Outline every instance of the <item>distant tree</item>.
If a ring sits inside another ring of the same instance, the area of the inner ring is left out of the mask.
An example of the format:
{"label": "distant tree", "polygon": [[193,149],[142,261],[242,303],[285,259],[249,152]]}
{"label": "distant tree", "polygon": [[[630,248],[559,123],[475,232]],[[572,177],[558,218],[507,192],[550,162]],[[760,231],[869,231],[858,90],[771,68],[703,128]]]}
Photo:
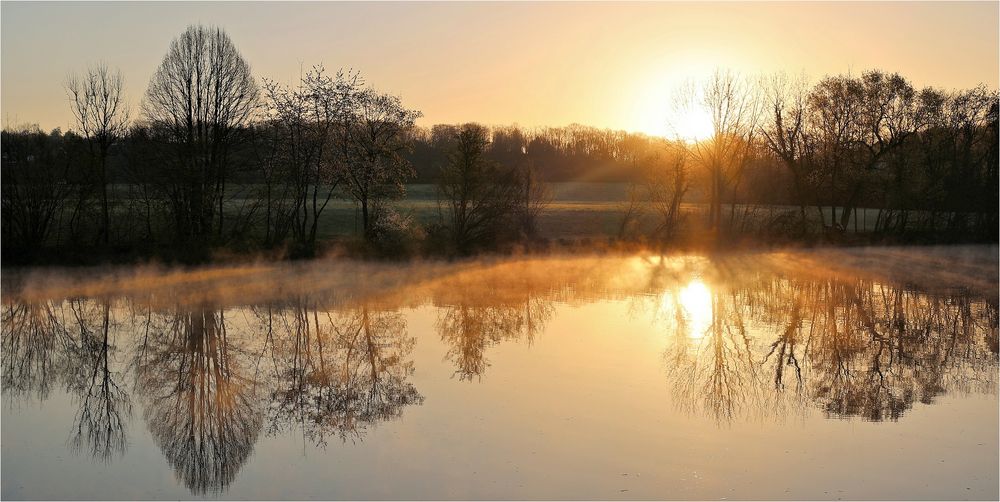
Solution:
{"label": "distant tree", "polygon": [[107,169],[107,162],[111,147],[125,135],[128,129],[129,109],[124,96],[124,78],[119,70],[112,70],[102,63],[91,67],[82,75],[72,74],[68,77],[65,87],[71,103],[71,108],[81,135],[86,141],[96,177],[94,181],[100,188],[102,219],[100,235],[104,243],[108,243],[110,238],[109,179]]}
{"label": "distant tree", "polygon": [[257,108],[259,91],[249,65],[223,29],[192,25],[171,43],[167,54],[151,79],[143,105],[143,112],[147,121],[164,132],[164,138],[173,148],[173,161],[163,167],[171,172],[164,179],[163,189],[169,199],[178,235],[184,239],[205,239],[211,236],[217,211],[219,233],[223,228],[225,191],[232,147],[240,141]]}
{"label": "distant tree", "polygon": [[680,205],[690,186],[690,180],[688,162],[686,157],[677,147],[655,154],[648,159],[644,167],[643,184],[649,205],[657,215],[657,222],[653,234],[661,239],[668,240],[675,237],[681,220]]}
{"label": "distant tree", "polygon": [[721,203],[725,194],[740,183],[746,162],[750,158],[760,116],[760,100],[755,88],[748,80],[728,71],[718,71],[699,85],[689,87],[678,103],[681,109],[695,109],[694,113],[707,113],[711,117],[713,132],[709,138],[694,142],[678,141],[678,145],[686,146],[693,161],[704,169],[707,176],[707,191],[709,202],[709,223],[714,232],[720,232],[722,214]]}
{"label": "distant tree", "polygon": [[456,133],[454,149],[439,176],[439,191],[442,201],[447,209],[446,224],[453,243],[460,252],[469,252],[476,246],[491,243],[499,238],[502,233],[510,231],[522,196],[517,172],[485,157],[489,147],[488,130],[477,124],[466,124]]}
{"label": "distant tree", "polygon": [[529,162],[534,166],[538,164],[528,154],[527,148],[530,140],[530,133],[516,126],[499,127],[492,127],[490,131],[491,141],[489,152],[489,157],[505,165],[516,165]]}
{"label": "distant tree", "polygon": [[[525,167],[530,166],[537,179],[545,182],[568,181],[621,182],[636,179],[635,161],[646,157],[648,153],[663,146],[664,139],[625,131],[605,130],[574,124],[569,126],[526,129],[516,125],[488,127],[491,140],[488,156],[504,165]],[[413,152],[407,155],[415,167],[419,182],[434,181],[440,165],[444,163],[452,147],[452,138],[459,125],[438,124],[428,129],[416,128],[412,136],[414,145]]]}
{"label": "distant tree", "polygon": [[784,74],[776,74],[763,80],[761,89],[764,110],[760,130],[764,144],[777,158],[791,176],[794,201],[799,206],[802,229],[807,222],[806,207],[812,201],[813,189],[813,175],[812,144],[807,129],[808,109],[808,84],[804,77],[793,79]]}
{"label": "distant tree", "polygon": [[405,195],[404,182],[415,174],[413,168],[402,154],[410,148],[410,131],[421,112],[404,108],[400,98],[368,88],[357,93],[352,116],[341,127],[338,133],[343,137],[337,141],[340,146],[337,156],[342,165],[342,189],[361,206],[364,237],[371,239],[373,212],[379,209],[384,201],[399,198]]}
{"label": "distant tree", "polygon": [[[350,126],[362,83],[360,75],[353,72],[338,71],[334,76],[326,75],[323,66],[316,66],[305,75],[296,90],[265,80],[265,100],[267,116],[266,131],[272,135],[268,152],[270,163],[261,164],[269,169],[264,174],[267,193],[267,229],[269,237],[272,227],[291,228],[297,243],[308,250],[314,248],[320,215],[327,206],[337,185],[343,178],[344,159],[337,154],[345,150],[343,129]],[[275,170],[279,173],[285,186],[280,198],[290,197],[293,201],[290,214],[272,213],[272,193]]]}
{"label": "distant tree", "polygon": [[[51,235],[65,200],[73,193],[73,187],[65,182],[70,160],[60,138],[48,135],[35,126],[23,126],[14,130],[5,130],[0,134],[2,147],[2,212],[2,241],[5,248],[24,251],[22,258],[29,258],[44,245]],[[8,254],[5,258],[13,258]]]}
{"label": "distant tree", "polygon": [[517,212],[521,233],[526,237],[533,238],[538,236],[538,219],[540,215],[551,201],[552,195],[549,185],[540,178],[537,168],[532,160],[522,158],[516,171],[518,187],[518,207]]}
{"label": "distant tree", "polygon": [[853,181],[846,181],[855,178],[857,173],[852,170],[851,155],[854,147],[860,143],[859,132],[864,96],[864,90],[859,81],[848,76],[833,76],[824,78],[811,89],[808,99],[809,113],[808,133],[816,142],[815,152],[819,181],[816,188],[831,209],[830,227],[837,224],[837,201],[841,199],[844,191],[843,187],[848,184],[853,185]]}

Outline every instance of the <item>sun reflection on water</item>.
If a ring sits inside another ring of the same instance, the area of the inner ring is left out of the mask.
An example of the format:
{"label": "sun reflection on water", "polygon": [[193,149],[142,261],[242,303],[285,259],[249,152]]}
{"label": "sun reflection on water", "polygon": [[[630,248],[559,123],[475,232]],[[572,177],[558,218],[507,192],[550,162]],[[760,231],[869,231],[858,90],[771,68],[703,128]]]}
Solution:
{"label": "sun reflection on water", "polygon": [[701,279],[694,279],[677,292],[677,296],[687,327],[687,336],[692,339],[700,339],[704,337],[711,326],[712,320],[712,299],[709,287]]}

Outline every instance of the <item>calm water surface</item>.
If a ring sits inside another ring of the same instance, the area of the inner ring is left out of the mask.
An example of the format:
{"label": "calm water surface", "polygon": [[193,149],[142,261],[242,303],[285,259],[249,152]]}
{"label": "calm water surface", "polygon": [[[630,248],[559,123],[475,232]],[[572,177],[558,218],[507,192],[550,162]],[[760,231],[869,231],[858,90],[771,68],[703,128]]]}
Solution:
{"label": "calm water surface", "polygon": [[2,293],[2,498],[9,499],[345,498],[350,499],[722,499],[998,499],[998,351],[997,247],[818,251],[714,256],[549,257],[470,262],[395,265],[338,261],[171,270],[152,267],[76,270],[41,269],[5,272]]}

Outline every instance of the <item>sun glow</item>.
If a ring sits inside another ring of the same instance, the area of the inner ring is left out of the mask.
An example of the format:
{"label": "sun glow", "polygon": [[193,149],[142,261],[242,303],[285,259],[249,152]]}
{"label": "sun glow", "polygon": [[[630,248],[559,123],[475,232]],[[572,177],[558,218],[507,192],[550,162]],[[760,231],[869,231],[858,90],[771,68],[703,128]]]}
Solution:
{"label": "sun glow", "polygon": [[[665,92],[660,88],[654,87],[647,91],[640,93],[634,105],[633,116],[638,130],[650,135],[690,142],[702,141],[711,137],[715,133],[711,115],[708,110],[696,103],[686,104],[678,102],[679,98],[671,96],[670,92]],[[673,87],[680,87],[676,83]]]}
{"label": "sun glow", "polygon": [[678,111],[674,113],[675,119],[668,122],[669,137],[692,142],[702,141],[709,138],[713,135],[714,129],[711,115],[705,110],[700,107],[690,107],[686,109]]}
{"label": "sun glow", "polygon": [[687,325],[687,337],[694,339],[700,339],[704,337],[711,326],[713,312],[711,291],[705,283],[698,279],[694,279],[677,293],[677,298]]}

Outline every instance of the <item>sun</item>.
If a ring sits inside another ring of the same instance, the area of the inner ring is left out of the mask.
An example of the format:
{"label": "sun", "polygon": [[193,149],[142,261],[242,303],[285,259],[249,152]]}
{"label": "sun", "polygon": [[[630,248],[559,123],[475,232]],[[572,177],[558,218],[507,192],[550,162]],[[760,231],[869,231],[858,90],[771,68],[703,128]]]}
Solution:
{"label": "sun", "polygon": [[702,141],[711,137],[714,133],[714,128],[712,118],[709,112],[697,106],[693,106],[680,110],[676,110],[667,121],[668,135],[681,140],[692,142]]}
{"label": "sun", "polygon": [[649,135],[690,142],[702,141],[711,137],[714,133],[712,117],[708,110],[694,99],[691,103],[684,103],[679,97],[683,93],[676,91],[671,92],[669,83],[651,86],[637,93],[632,106],[632,120],[635,128]]}

